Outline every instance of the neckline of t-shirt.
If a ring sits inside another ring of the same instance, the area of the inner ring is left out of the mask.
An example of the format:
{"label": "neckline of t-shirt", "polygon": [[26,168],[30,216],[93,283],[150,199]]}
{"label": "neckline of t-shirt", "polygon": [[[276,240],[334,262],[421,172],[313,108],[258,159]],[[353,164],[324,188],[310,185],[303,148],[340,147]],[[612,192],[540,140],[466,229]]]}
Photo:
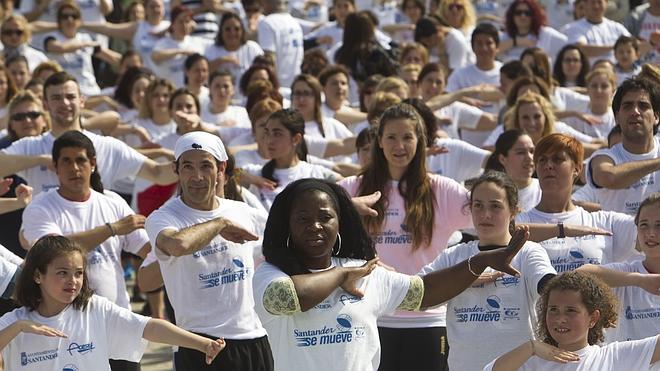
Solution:
{"label": "neckline of t-shirt", "polygon": [[313,269],[307,268],[308,271],[312,273],[317,273],[327,271],[331,269],[336,267],[335,263],[331,260],[330,264],[327,268],[319,269]]}

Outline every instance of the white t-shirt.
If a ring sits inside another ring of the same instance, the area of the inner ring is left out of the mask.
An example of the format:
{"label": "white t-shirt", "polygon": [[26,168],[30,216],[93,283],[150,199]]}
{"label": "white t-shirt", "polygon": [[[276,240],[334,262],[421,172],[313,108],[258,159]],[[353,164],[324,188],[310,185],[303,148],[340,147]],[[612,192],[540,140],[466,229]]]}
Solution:
{"label": "white t-shirt", "polygon": [[[206,246],[193,253],[178,257],[166,255],[161,249],[155,248],[165,286],[176,315],[177,325],[187,330],[228,339],[251,339],[262,337],[266,334],[254,309],[254,301],[252,291],[252,281],[254,273],[253,248],[259,241],[239,244],[228,241],[218,235]],[[179,196],[170,200],[148,217],[145,227],[150,239],[152,246],[156,246],[157,236],[165,229],[176,231],[220,217],[226,217],[255,234],[261,236],[266,222],[262,214],[240,202],[217,198],[220,207],[210,211],[197,210],[186,205]]]}
{"label": "white t-shirt", "polygon": [[[596,24],[591,23],[586,18],[582,18],[568,25],[565,33],[568,38],[568,43],[582,43],[587,45],[600,46],[613,46],[617,39],[621,36],[630,36],[629,32],[621,23],[605,18],[600,23]],[[590,63],[602,58],[606,58],[613,62],[616,62],[613,51],[599,56],[590,58]]]}
{"label": "white t-shirt", "polygon": [[[361,298],[355,297],[338,287],[319,304],[307,311],[289,315],[273,315],[264,308],[263,301],[264,292],[271,282],[288,276],[276,267],[266,262],[258,268],[254,280],[255,307],[268,333],[276,370],[342,370],[361,371],[376,370],[380,362],[380,346],[376,320],[381,315],[392,312],[403,301],[410,284],[410,277],[378,267],[370,274],[357,281],[356,287],[362,290],[366,294]],[[332,257],[332,266],[356,267],[365,263],[361,260]]]}
{"label": "white t-shirt", "polygon": [[562,221],[565,225],[569,224],[596,227],[612,232],[614,236],[598,236],[592,235],[580,237],[552,238],[539,243],[545,248],[556,271],[560,273],[574,270],[585,264],[602,264],[623,261],[633,254],[637,233],[637,229],[632,216],[614,212],[602,211],[590,213],[578,206],[574,210],[563,213],[545,213],[535,208],[525,213],[519,214],[516,218],[516,223],[532,223],[555,224]]}
{"label": "white t-shirt", "polygon": [[210,110],[210,104],[207,106],[203,106],[201,117],[203,122],[209,123],[218,126],[231,126],[247,128],[251,130],[251,122],[245,107],[229,105],[223,113],[212,113]]}
{"label": "white t-shirt", "polygon": [[[567,36],[551,27],[540,26],[538,38],[530,32],[527,36],[527,39],[536,41],[536,47],[540,48],[549,56],[551,64],[552,65],[558,53],[567,42]],[[527,48],[520,46],[510,48],[506,53],[502,54],[500,59],[502,62],[506,62],[514,60],[519,60],[522,52]],[[511,39],[508,33],[504,32],[500,36],[500,41],[511,40]]]}
{"label": "white t-shirt", "polygon": [[[14,52],[18,55],[22,55],[27,59],[29,71],[32,72],[39,64],[48,60],[48,57],[42,52],[32,47],[27,44],[23,44],[11,51],[12,56]],[[8,52],[7,48],[5,46],[4,50],[5,60],[8,60],[7,56]]]}
{"label": "white t-shirt", "polygon": [[236,51],[230,52],[226,50],[223,46],[218,46],[214,43],[206,46],[204,54],[210,61],[223,57],[232,56],[238,60],[239,64],[225,63],[221,65],[221,69],[228,70],[232,75],[234,83],[237,84],[242,75],[251,65],[255,57],[265,54],[260,45],[249,39],[245,44],[241,45]]}
{"label": "white t-shirt", "polygon": [[[595,187],[603,210],[611,210],[621,212],[632,215],[636,214],[638,208],[642,201],[652,193],[660,191],[660,172],[654,172],[646,175],[638,180],[630,186],[624,189],[611,189],[600,187],[594,183],[590,161],[586,169],[587,179],[589,183]],[[624,147],[622,143],[617,144],[608,149],[602,149],[595,152],[591,158],[601,155],[605,155],[613,161],[615,165],[636,161],[650,160],[660,157],[660,142],[657,136],[654,140],[654,148],[647,153],[639,155],[628,152]]]}
{"label": "white t-shirt", "polygon": [[151,55],[157,43],[161,39],[159,35],[170,27],[170,21],[163,20],[159,24],[154,26],[145,21],[138,21],[137,29],[132,39],[132,46],[141,56],[144,66],[154,71],[155,66],[151,59]]}
{"label": "white t-shirt", "polygon": [[[495,282],[473,285],[447,302],[447,335],[451,343],[451,349],[448,360],[450,369],[477,370],[482,368],[494,358],[509,351],[533,336],[536,319],[534,308],[538,297],[538,283],[547,274],[556,274],[544,249],[534,242],[528,241],[512,260],[511,265],[522,273],[520,278],[509,275],[498,278]],[[433,272],[451,267],[479,253],[478,241],[470,241],[447,249],[430,264],[424,267],[420,273],[422,276]],[[493,341],[494,335],[499,340]]]}
{"label": "white t-shirt", "polygon": [[518,207],[520,208],[520,212],[525,212],[530,210],[536,207],[539,203],[541,201],[542,193],[538,179],[532,178],[531,184],[526,187],[518,189]]}
{"label": "white t-shirt", "polygon": [[[325,147],[328,145],[323,146],[324,152],[320,153],[319,148],[313,148],[307,140],[307,138],[316,138],[324,140],[333,139],[343,139],[355,136],[342,122],[330,117],[323,117],[323,125],[324,135],[322,135],[317,122],[315,121],[309,121],[305,123],[305,138],[308,145],[308,152],[318,157],[324,157]],[[328,159],[335,162],[343,162],[350,163],[352,161],[350,156],[335,156]]]}
{"label": "white t-shirt", "polygon": [[[566,124],[579,131],[594,138],[606,139],[609,133],[616,123],[613,111],[608,110],[606,114],[600,115],[591,114],[601,120],[601,124],[590,124],[576,117],[569,117],[564,119]],[[579,112],[589,112],[587,107],[584,109]]]}
{"label": "white t-shirt", "polygon": [[332,21],[326,23],[317,29],[304,36],[306,40],[315,38],[324,37],[328,36],[332,38],[332,43],[326,44],[318,46],[327,52],[329,50],[339,43],[342,43],[343,37],[343,29],[336,21]]}
{"label": "white t-shirt", "polygon": [[450,27],[444,38],[444,47],[447,55],[449,67],[452,71],[461,68],[473,63],[474,63],[475,59],[474,53],[472,51],[470,42],[460,30]]}
{"label": "white t-shirt", "polygon": [[51,327],[66,334],[66,338],[46,336],[20,332],[1,352],[7,370],[110,370],[108,359],[117,359],[139,362],[147,346],[147,341],[142,339],[145,327],[150,318],[134,313],[127,309],[119,307],[101,296],[93,295],[84,310],[77,310],[70,304],[63,311],[51,317],[43,317],[36,311],[31,311],[23,307],[6,314],[0,318],[0,329],[4,329],[19,320],[28,320]]}
{"label": "white t-shirt", "polygon": [[[517,370],[522,371],[583,371],[606,370],[649,370],[652,357],[655,350],[658,335],[640,340],[614,343],[603,346],[593,345],[588,346],[575,352],[581,359],[577,362],[561,363],[544,360],[534,355]],[[495,360],[484,368],[484,371],[492,371]],[[653,369],[655,370],[656,363]]]}
{"label": "white t-shirt", "polygon": [[[92,56],[94,51],[94,47],[85,47],[72,52],[64,53],[47,53],[48,57],[59,64],[65,70],[73,75],[79,84],[81,93],[86,96],[100,95],[101,91],[97,83],[92,63]],[[45,42],[52,38],[59,43],[78,42],[83,42],[92,41],[92,37],[88,34],[79,32],[71,39],[58,31],[47,35]]]}
{"label": "white t-shirt", "polygon": [[461,102],[454,102],[434,112],[437,117],[442,118],[450,118],[451,124],[447,126],[440,126],[437,128],[444,130],[452,138],[457,139],[461,139],[461,129],[474,130],[477,126],[479,121],[484,113],[481,109]]}
{"label": "white t-shirt", "polygon": [[[653,336],[660,334],[660,296],[653,295],[641,288],[634,286],[625,286],[613,288],[614,292],[619,300],[619,320],[616,328],[611,328],[606,331],[606,342],[633,340],[642,339],[646,337]],[[613,263],[604,265],[602,267],[623,272],[634,272],[646,275],[650,273],[643,265],[643,260],[636,260],[631,262]]]}
{"label": "white t-shirt", "polygon": [[[64,199],[56,189],[43,193],[32,201],[24,210],[21,231],[28,242],[32,244],[38,239],[47,235],[67,235],[90,230],[108,223],[113,223],[127,216],[135,214],[123,199],[102,194],[92,190],[89,199],[83,202],[77,202]],[[110,237],[87,253],[87,270],[90,288],[97,294],[106,298],[122,307],[130,309],[129,296],[126,290],[126,283],[124,279],[124,273],[121,263],[121,251],[127,251],[135,254],[149,241],[144,229],[137,229],[128,235]]]}
{"label": "white t-shirt", "polygon": [[589,95],[579,93],[569,88],[559,86],[554,88],[550,97],[551,102],[556,109],[560,111],[575,111],[584,112],[590,101]]}
{"label": "white t-shirt", "polygon": [[[97,162],[97,169],[104,184],[112,185],[116,180],[137,175],[147,158],[119,140],[111,137],[97,135],[89,131],[84,130],[81,132],[91,139],[95,147]],[[14,142],[10,146],[2,150],[5,154],[28,156],[51,155],[53,144],[56,138],[49,131],[39,136],[26,137]],[[16,172],[18,175],[25,179],[34,190],[35,195],[41,192],[57,187],[59,183],[57,176],[45,166],[38,166]]]}
{"label": "white t-shirt", "polygon": [[449,152],[441,154],[427,156],[427,161],[426,166],[428,172],[445,176],[460,182],[479,176],[483,168],[482,166],[485,160],[490,154],[490,152],[474,146],[466,142],[457,139],[443,138],[438,138],[434,140],[436,146],[447,148]]}
{"label": "white t-shirt", "polygon": [[[179,54],[174,57],[161,62],[157,63],[150,57],[154,72],[160,77],[168,79],[178,88],[185,87],[184,80],[184,62],[187,57],[186,55]],[[209,42],[209,40],[199,37],[187,35],[181,40],[175,40],[169,35],[157,41],[152,51],[157,50],[177,49],[193,51],[196,53],[203,54],[206,46]]]}
{"label": "white t-shirt", "polygon": [[502,65],[500,61],[495,61],[495,65],[493,69],[486,71],[479,69],[475,63],[453,71],[451,75],[449,76],[446,88],[446,92],[454,92],[461,89],[481,84],[491,84],[499,87],[500,69]]}
{"label": "white t-shirt", "polygon": [[[590,143],[594,141],[594,138],[577,130],[566,124],[561,121],[556,121],[554,126],[555,132],[567,135],[574,138],[583,143]],[[504,125],[498,125],[488,136],[486,140],[482,143],[484,147],[494,147],[498,138],[504,131]]]}
{"label": "white t-shirt", "polygon": [[[644,18],[640,27],[639,37],[644,40],[650,40],[651,33],[660,29],[660,16],[655,16],[650,13],[647,9],[644,13]],[[654,49],[650,51],[644,59],[648,62],[656,64],[660,64],[660,44],[656,44]]]}
{"label": "white t-shirt", "polygon": [[558,29],[563,26],[574,21],[573,13],[574,5],[574,0],[559,1],[557,0],[541,0],[540,3],[545,9],[546,14],[549,26],[555,29]]}
{"label": "white t-shirt", "polygon": [[17,256],[7,249],[4,246],[0,245],[0,296],[5,292],[12,281],[19,267],[23,263],[23,259]]}
{"label": "white t-shirt", "polygon": [[300,72],[304,53],[303,46],[303,32],[299,23],[289,13],[275,13],[267,16],[258,23],[258,44],[266,51],[275,53],[276,59],[277,72],[281,86],[291,86],[293,80]]}

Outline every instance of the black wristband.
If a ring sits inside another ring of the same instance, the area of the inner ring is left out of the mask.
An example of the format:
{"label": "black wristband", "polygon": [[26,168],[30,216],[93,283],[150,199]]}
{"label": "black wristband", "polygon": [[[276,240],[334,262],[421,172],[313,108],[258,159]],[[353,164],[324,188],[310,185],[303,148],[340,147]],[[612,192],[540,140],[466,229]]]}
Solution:
{"label": "black wristband", "polygon": [[566,237],[565,232],[564,225],[562,222],[558,222],[557,225],[559,232],[557,238],[561,238],[562,239]]}

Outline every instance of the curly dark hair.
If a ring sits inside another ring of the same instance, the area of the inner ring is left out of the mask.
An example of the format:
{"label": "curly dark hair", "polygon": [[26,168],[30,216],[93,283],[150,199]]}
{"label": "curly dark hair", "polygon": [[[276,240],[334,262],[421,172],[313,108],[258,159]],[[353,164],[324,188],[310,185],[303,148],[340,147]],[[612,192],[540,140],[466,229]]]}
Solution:
{"label": "curly dark hair", "polygon": [[588,336],[588,344],[593,345],[601,343],[604,339],[604,329],[615,327],[618,316],[618,301],[609,287],[603,281],[596,277],[586,273],[574,271],[570,271],[557,276],[551,279],[545,286],[537,305],[538,321],[536,332],[538,338],[545,343],[557,346],[557,342],[550,336],[547,326],[546,317],[548,306],[549,294],[553,291],[576,291],[580,293],[583,303],[590,314],[599,309],[600,314],[599,318],[595,325],[589,329]]}
{"label": "curly dark hair", "polygon": [[267,262],[276,266],[286,274],[291,275],[310,273],[308,268],[304,266],[294,250],[288,247],[288,239],[290,232],[289,219],[293,202],[308,191],[319,191],[327,193],[336,205],[339,222],[339,233],[342,237],[342,246],[337,257],[369,260],[377,256],[373,242],[363,226],[360,217],[353,205],[350,196],[342,187],[334,183],[325,180],[310,178],[297,180],[291,183],[276,197],[270,210],[264,233],[263,245],[263,254]]}

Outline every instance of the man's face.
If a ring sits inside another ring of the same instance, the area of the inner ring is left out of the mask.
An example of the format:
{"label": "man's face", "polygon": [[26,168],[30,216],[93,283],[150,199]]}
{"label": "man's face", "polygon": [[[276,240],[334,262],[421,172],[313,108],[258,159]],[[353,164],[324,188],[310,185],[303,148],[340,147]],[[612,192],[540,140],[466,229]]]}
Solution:
{"label": "man's face", "polygon": [[67,147],[61,149],[59,157],[55,165],[56,172],[60,185],[60,189],[66,196],[74,197],[88,194],[90,191],[90,183],[91,175],[94,170],[96,163],[94,158],[89,158],[85,149],[76,147]]}
{"label": "man's face", "polygon": [[221,180],[221,174],[226,166],[226,162],[221,162],[219,167],[215,158],[209,152],[198,150],[191,150],[183,153],[178,160],[178,170],[179,182],[184,202],[189,206],[195,208],[202,209],[212,201],[215,196],[216,190],[216,186]]}
{"label": "man's face", "polygon": [[494,39],[489,35],[481,33],[476,35],[472,44],[472,47],[476,57],[477,62],[484,61],[493,61],[498,51],[498,47]]}
{"label": "man's face", "polygon": [[50,86],[46,89],[44,102],[49,112],[53,125],[65,128],[78,126],[79,120],[80,112],[84,105],[84,100],[80,94],[79,88],[76,82],[72,81],[68,81],[62,84]]}
{"label": "man's face", "polygon": [[607,0],[587,0],[586,2],[585,15],[588,20],[596,21],[600,21],[603,17],[605,13],[607,6]]}
{"label": "man's face", "polygon": [[648,92],[641,90],[634,90],[626,93],[623,97],[618,111],[615,117],[617,123],[621,128],[624,141],[635,142],[645,141],[653,137],[653,127],[658,124],[659,119],[658,114],[653,111],[652,103]]}

